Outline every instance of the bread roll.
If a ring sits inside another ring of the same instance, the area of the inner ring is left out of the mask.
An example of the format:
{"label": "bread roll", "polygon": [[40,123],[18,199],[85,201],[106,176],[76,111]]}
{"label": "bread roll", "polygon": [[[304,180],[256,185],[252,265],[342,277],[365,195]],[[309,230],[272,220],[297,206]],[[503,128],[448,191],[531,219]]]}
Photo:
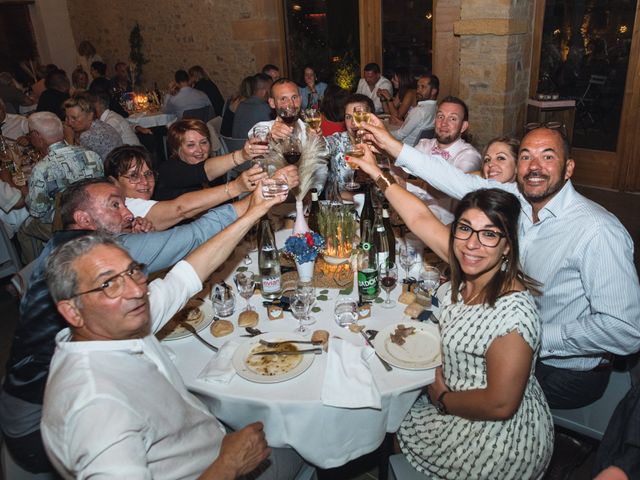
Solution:
{"label": "bread roll", "polygon": [[417,318],[424,309],[424,307],[418,303],[412,303],[405,308],[404,314],[414,319]]}
{"label": "bread roll", "polygon": [[317,330],[313,332],[311,339],[312,342],[320,344],[325,352],[328,351],[329,332],[325,330]]}
{"label": "bread roll", "polygon": [[212,323],[210,328],[212,335],[216,337],[220,337],[225,336],[233,332],[234,328],[232,323],[227,320],[217,320]]}
{"label": "bread roll", "polygon": [[238,327],[255,327],[258,323],[259,317],[258,313],[252,310],[253,311],[244,311],[239,315],[238,322]]}

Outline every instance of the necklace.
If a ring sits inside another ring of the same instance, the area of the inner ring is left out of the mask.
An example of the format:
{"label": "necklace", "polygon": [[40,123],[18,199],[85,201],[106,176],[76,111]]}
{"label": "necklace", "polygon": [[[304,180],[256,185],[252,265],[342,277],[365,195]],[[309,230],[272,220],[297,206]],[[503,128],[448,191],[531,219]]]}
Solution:
{"label": "necklace", "polygon": [[465,299],[463,295],[463,300],[466,305],[470,305],[477,299],[481,296],[483,292],[484,291],[480,290],[470,297],[471,298]]}

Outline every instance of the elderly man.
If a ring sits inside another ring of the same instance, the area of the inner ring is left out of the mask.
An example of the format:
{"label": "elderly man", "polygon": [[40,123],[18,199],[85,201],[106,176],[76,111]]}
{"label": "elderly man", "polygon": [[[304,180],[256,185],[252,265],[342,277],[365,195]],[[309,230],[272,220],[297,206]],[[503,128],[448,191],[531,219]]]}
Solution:
{"label": "elderly man", "polygon": [[542,295],[536,298],[543,325],[540,359],[536,367],[536,375],[552,408],[576,408],[590,404],[601,396],[607,386],[611,367],[610,356],[631,354],[638,351],[640,343],[640,288],[633,261],[633,243],[627,231],[616,218],[599,205],[576,193],[571,181],[575,163],[570,157],[570,145],[563,130],[542,126],[527,133],[521,143],[517,169],[517,184],[502,184],[473,175],[466,175],[437,156],[424,154],[395,140],[379,126],[364,126],[373,131],[378,145],[397,158],[396,165],[407,169],[440,190],[458,199],[470,191],[488,187],[505,189],[519,197],[522,208],[519,227],[520,259],[524,271],[542,284]]}
{"label": "elderly man", "polygon": [[205,93],[190,86],[190,79],[188,73],[184,70],[177,70],[174,76],[176,87],[175,85],[176,92],[166,96],[163,112],[176,115],[180,119],[183,117],[184,111],[189,110],[196,109],[208,106],[212,106],[211,102]]}
{"label": "elderly man", "polygon": [[[233,204],[221,206],[211,210],[189,224],[178,226],[165,231],[130,234],[133,228],[139,229],[140,225],[127,208],[120,190],[106,179],[89,179],[74,183],[61,196],[61,217],[65,230],[55,232],[36,262],[27,291],[21,302],[19,324],[15,333],[2,392],[0,392],[0,423],[5,441],[14,459],[31,472],[47,471],[50,467],[42,448],[39,429],[42,399],[50,361],[53,354],[55,334],[64,327],[64,321],[56,311],[44,281],[44,265],[52,250],[57,246],[89,232],[96,231],[119,235],[118,240],[135,260],[147,264],[149,272],[153,272],[172,265],[246,212],[252,197],[248,197]],[[289,182],[294,187],[298,182],[297,174],[288,171]]]}
{"label": "elderly man", "polygon": [[[254,471],[269,455],[261,423],[252,424],[237,432],[225,435],[225,429],[185,387],[177,370],[153,334],[202,287],[202,283],[233,251],[237,244],[259,218],[267,213],[271,206],[282,201],[284,195],[265,202],[259,192],[253,195],[251,208],[231,225],[179,262],[165,277],[148,285],[141,265],[111,239],[95,235],[76,239],[58,248],[47,261],[46,278],[53,298],[59,311],[70,326],[56,336],[56,350],[46,391],[42,424],[44,442],[56,469],[66,478],[87,478],[97,475],[106,478],[191,478],[234,479]],[[302,461],[292,450],[272,454],[271,463],[258,479],[292,479],[302,466]]]}
{"label": "elderly man", "polygon": [[260,73],[252,77],[251,86],[251,96],[239,104],[235,112],[233,124],[232,137],[237,138],[247,138],[249,130],[258,122],[269,121],[272,117],[272,111],[268,101],[272,80],[268,75]]}
{"label": "elderly man", "polygon": [[45,81],[46,89],[40,96],[38,102],[36,112],[47,111],[55,114],[63,121],[65,116],[63,104],[69,97],[69,93],[71,85],[69,79],[63,70],[54,70],[47,74]]}
{"label": "elderly man", "polygon": [[8,139],[16,141],[24,140],[26,141],[25,137],[29,131],[26,117],[22,115],[7,113],[4,101],[0,98],[0,132],[2,136]]}
{"label": "elderly man", "polygon": [[393,93],[393,87],[391,81],[381,75],[381,71],[379,65],[376,63],[370,63],[364,66],[364,75],[359,81],[356,93],[366,95],[374,102],[375,112],[383,112],[383,107],[378,92],[383,89]]}
{"label": "elderly man", "polygon": [[437,98],[439,90],[439,80],[437,76],[430,74],[420,75],[417,81],[417,87],[416,91],[418,103],[417,106],[409,111],[402,126],[392,132],[393,136],[404,143],[413,146],[418,142],[420,134],[423,130],[433,128],[437,106]]}
{"label": "elderly man", "polygon": [[118,132],[110,125],[96,118],[95,99],[92,94],[85,92],[80,92],[75,94],[63,104],[65,110],[67,127],[70,127],[74,134],[74,142],[84,147],[97,153],[104,162],[107,155],[115,148],[123,144],[122,140]]}
{"label": "elderly man", "polygon": [[[95,102],[95,107],[96,115],[100,121],[104,122],[113,127],[118,133],[124,145],[141,145],[141,144],[132,125],[123,117],[120,114],[109,109],[111,98],[107,92],[102,91],[94,92]],[[152,134],[151,130],[144,128],[141,133],[148,134]]]}

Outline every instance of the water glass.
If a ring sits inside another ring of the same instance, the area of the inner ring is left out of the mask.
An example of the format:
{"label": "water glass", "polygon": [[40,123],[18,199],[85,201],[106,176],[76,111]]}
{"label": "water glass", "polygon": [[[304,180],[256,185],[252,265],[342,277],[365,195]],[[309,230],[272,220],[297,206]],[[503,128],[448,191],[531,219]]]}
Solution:
{"label": "water glass", "polygon": [[420,275],[419,282],[420,288],[427,296],[427,297],[431,298],[440,284],[440,271],[436,267],[425,265]]}
{"label": "water glass", "polygon": [[337,324],[342,327],[348,327],[352,324],[356,323],[358,319],[358,302],[356,298],[339,296],[334,305],[334,317]]}
{"label": "water glass", "polygon": [[298,281],[296,285],[295,296],[300,298],[307,304],[308,308],[306,317],[304,320],[306,325],[311,325],[316,322],[311,318],[310,313],[311,308],[316,301],[315,288],[312,282]]}
{"label": "water glass", "polygon": [[215,315],[222,318],[231,316],[233,314],[235,305],[235,296],[230,288],[222,284],[213,285],[211,297]]}
{"label": "water glass", "polygon": [[265,199],[269,199],[274,197],[279,194],[284,194],[289,192],[289,186],[286,178],[284,175],[276,173],[276,174],[262,181],[262,194]]}
{"label": "water glass", "polygon": [[245,311],[252,311],[249,301],[254,292],[255,286],[255,274],[251,272],[237,272],[234,277],[234,281],[238,290],[240,294],[246,301],[246,306]]}

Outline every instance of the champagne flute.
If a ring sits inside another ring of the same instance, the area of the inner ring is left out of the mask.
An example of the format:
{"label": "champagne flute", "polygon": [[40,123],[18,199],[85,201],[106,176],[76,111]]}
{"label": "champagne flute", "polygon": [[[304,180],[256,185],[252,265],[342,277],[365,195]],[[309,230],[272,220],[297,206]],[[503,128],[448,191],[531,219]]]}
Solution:
{"label": "champagne flute", "polygon": [[294,331],[302,334],[307,332],[307,327],[306,329],[303,323],[308,314],[309,306],[304,298],[296,294],[290,304],[290,308],[293,315],[299,323],[299,327]]}
{"label": "champagne flute", "polygon": [[238,290],[240,295],[246,300],[246,307],[244,311],[248,312],[252,310],[249,301],[254,292],[255,286],[255,274],[251,272],[237,272],[234,277],[234,281]]}
{"label": "champagne flute", "polygon": [[[352,115],[355,123],[357,127],[360,127],[362,123],[368,123],[370,118],[370,114],[363,106],[358,104],[354,108]],[[357,129],[356,136],[356,143],[362,143],[362,138],[365,132],[360,128]]]}
{"label": "champagne flute", "polygon": [[398,277],[398,269],[395,263],[387,261],[380,264],[378,270],[381,285],[386,293],[386,299],[381,306],[384,308],[392,308],[396,305],[396,301],[390,299],[390,292],[395,288]]}
{"label": "champagne flute", "polygon": [[[350,170],[350,175],[349,179],[345,184],[345,188],[350,191],[354,191],[360,188],[361,185],[355,181],[355,172],[360,168],[357,164],[345,160],[347,165]],[[345,152],[345,157],[353,157],[360,158],[364,156],[364,151],[356,145],[356,146]]]}

